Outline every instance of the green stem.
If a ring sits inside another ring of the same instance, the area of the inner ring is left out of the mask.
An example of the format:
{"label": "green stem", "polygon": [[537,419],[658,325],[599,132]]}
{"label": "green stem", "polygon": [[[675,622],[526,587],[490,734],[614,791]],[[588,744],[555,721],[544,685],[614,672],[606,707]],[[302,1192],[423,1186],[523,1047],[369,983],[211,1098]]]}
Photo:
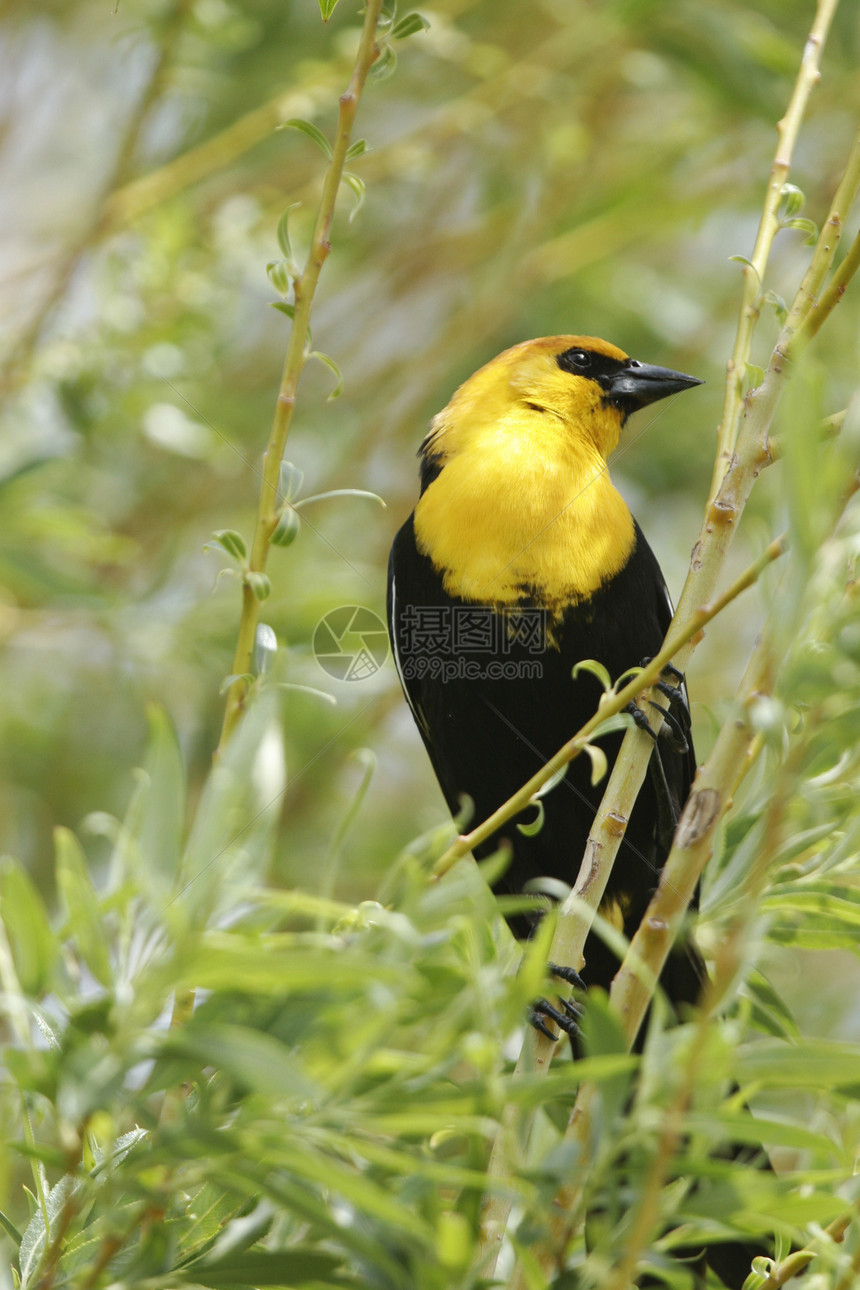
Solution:
{"label": "green stem", "polygon": [[848,162],[832,202],[828,216],[823,226],[811,261],[797,294],[786,324],[792,330],[797,328],[810,310],[816,308],[818,295],[831,265],[843,231],[845,219],[853,203],[860,184],[860,131],[858,131]]}
{"label": "green stem", "polygon": [[800,68],[785,115],[777,125],[778,143],[771,169],[759,229],[750,262],[744,269],[744,282],[734,349],[726,370],[726,386],[710,495],[714,499],[732,460],[743,399],[742,395],[751,348],[753,333],[759,317],[762,284],[773,241],[779,229],[778,211],[784,185],[788,177],[793,151],[810,96],[820,77],[821,52],[839,0],[819,0],[816,16],[805,45]]}
{"label": "green stem", "polygon": [[[589,732],[613,710],[619,710],[646,687],[676,655],[679,647],[757,580],[763,570],[787,550],[784,537],[776,538],[753,564],[714,603],[701,607],[686,625],[635,680],[617,695],[561,749],[554,759],[484,825],[459,839],[439,861],[435,869],[446,868],[494,830],[493,820],[503,814],[502,822],[527,804],[534,792],[564,764],[579,752]],[[583,959],[582,952],[594,912],[600,903],[611,866],[601,863],[599,841],[595,850],[587,850],[575,887],[562,905],[550,955],[551,961],[581,967]],[[500,1190],[488,1201],[483,1218],[482,1271],[490,1277],[495,1269],[512,1206],[511,1196]],[[555,1042],[534,1032],[528,1033],[516,1072],[528,1070],[543,1072],[548,1068]],[[510,1126],[503,1122],[492,1151],[487,1173],[490,1178],[503,1178],[511,1174],[507,1142]],[[602,810],[597,824],[614,834],[619,830],[614,811],[604,816]],[[567,1195],[563,1221],[569,1222],[572,1197]],[[585,1102],[580,1105],[580,1118],[584,1115]]]}
{"label": "green stem", "polygon": [[[298,382],[307,357],[306,341],[314,296],[322,268],[331,249],[330,230],[358,103],[369,71],[378,54],[375,38],[382,0],[368,0],[358,49],[349,85],[340,98],[336,133],[305,268],[294,284],[295,308],[271,430],[263,462],[263,477],[248,572],[264,572],[270,547],[271,536],[277,526],[279,501],[278,486],[280,470],[295,404]],[[251,670],[259,614],[259,603],[251,586],[246,581],[243,585],[241,618],[231,674],[244,678]],[[224,747],[241,717],[249,685],[246,679],[234,681],[229,689],[218,752]]]}

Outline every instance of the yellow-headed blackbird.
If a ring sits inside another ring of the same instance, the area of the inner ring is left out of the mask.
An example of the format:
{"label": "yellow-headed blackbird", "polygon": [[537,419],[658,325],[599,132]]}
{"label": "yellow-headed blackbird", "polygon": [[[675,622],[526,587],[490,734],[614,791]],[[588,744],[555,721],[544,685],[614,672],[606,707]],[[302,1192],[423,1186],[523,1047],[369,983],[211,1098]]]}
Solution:
{"label": "yellow-headed blackbird", "polygon": [[[572,672],[580,660],[598,660],[614,680],[660,650],[673,610],[657,560],[608,473],[607,461],[631,412],[700,383],[696,377],[638,361],[604,340],[586,336],[555,336],[514,345],[483,367],[462,385],[433,423],[419,450],[421,493],[414,511],[395,537],[389,565],[388,614],[393,651],[402,684],[450,810],[458,813],[466,794],[474,802],[474,822],[482,821],[528,780],[597,709],[602,684],[588,671]],[[666,687],[668,719],[655,745],[604,899],[601,912],[632,937],[653,893],[695,770],[685,687]],[[513,820],[475,852],[488,856],[506,839],[513,856],[499,888],[516,893],[549,877],[573,884],[606,782],[591,784],[591,764],[583,755],[569,765],[564,780],[545,796],[543,827],[523,834]],[[702,960],[689,939],[672,951],[660,981],[675,1004],[695,1003],[702,983]],[[594,933],[585,945],[584,983],[609,988],[619,961]],[[731,1244],[709,1251],[708,1260],[731,1283],[747,1274],[753,1250]],[[623,737],[617,732],[600,740],[611,767]],[[515,933],[528,934],[528,918],[511,919]]]}
{"label": "yellow-headed blackbird", "polygon": [[[474,801],[474,823],[484,819],[529,779],[596,710],[602,687],[594,674],[572,671],[582,659],[598,660],[614,680],[659,650],[671,617],[671,604],[657,560],[609,476],[607,462],[630,412],[701,382],[694,377],[636,361],[602,339],[562,335],[528,342],[503,352],[464,383],[437,417],[420,448],[421,494],[414,512],[394,539],[389,568],[389,625],[400,678],[450,810],[457,813],[465,794]],[[684,690],[671,703],[675,735],[659,741],[605,896],[604,911],[632,935],[655,885],[695,769]],[[606,781],[593,786],[587,757],[571,763],[564,781],[543,798],[545,817],[540,831],[526,835],[511,823],[500,832],[514,850],[503,889],[516,892],[546,876],[573,883]],[[618,964],[598,943],[589,944],[584,980],[608,987]],[[680,1002],[695,999],[700,976],[687,968],[676,990],[667,989]],[[618,733],[600,741],[612,764],[622,737]],[[499,848],[498,835],[476,850],[483,856]],[[514,930],[528,931],[522,918]]]}
{"label": "yellow-headed blackbird", "polygon": [[[580,660],[598,660],[614,680],[659,651],[672,616],[671,602],[656,558],[610,477],[607,463],[630,413],[701,382],[693,376],[638,361],[604,340],[586,336],[557,336],[522,343],[503,352],[464,383],[434,421],[419,450],[421,491],[418,504],[394,540],[389,566],[388,615],[394,656],[404,690],[449,807],[456,814],[466,795],[474,802],[474,823],[483,820],[527,781],[596,711],[602,686],[590,671],[572,672]],[[665,687],[667,719],[654,750],[600,909],[629,937],[636,931],[653,892],[696,768],[684,685]],[[485,857],[507,841],[513,856],[499,888],[517,893],[549,877],[573,884],[606,782],[592,785],[590,761],[583,756],[571,763],[563,780],[543,798],[544,820],[538,832],[518,830],[513,820],[475,851]],[[664,992],[676,1005],[696,1002],[704,970],[696,945],[687,939],[673,950],[660,979]],[[758,1249],[732,1242],[707,1250],[707,1263],[730,1285],[741,1284]],[[585,946],[584,984],[609,988],[619,961],[594,933]],[[623,737],[617,732],[600,740],[611,767]],[[528,918],[511,919],[515,933],[529,934]],[[563,1023],[564,1016],[545,1003],[546,1014]]]}

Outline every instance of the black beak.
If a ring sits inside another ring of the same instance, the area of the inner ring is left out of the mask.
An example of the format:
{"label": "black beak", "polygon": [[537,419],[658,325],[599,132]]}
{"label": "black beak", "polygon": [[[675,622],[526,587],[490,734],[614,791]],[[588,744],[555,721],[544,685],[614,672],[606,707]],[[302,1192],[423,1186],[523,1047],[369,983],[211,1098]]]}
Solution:
{"label": "black beak", "polygon": [[599,382],[606,393],[608,401],[622,408],[628,414],[651,403],[703,383],[701,379],[669,369],[629,359],[619,371],[601,376]]}

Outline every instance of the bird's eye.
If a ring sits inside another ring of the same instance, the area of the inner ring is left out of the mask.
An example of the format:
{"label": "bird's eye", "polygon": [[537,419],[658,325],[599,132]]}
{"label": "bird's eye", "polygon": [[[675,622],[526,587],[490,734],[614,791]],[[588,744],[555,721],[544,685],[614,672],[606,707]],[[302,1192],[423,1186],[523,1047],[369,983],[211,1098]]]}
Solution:
{"label": "bird's eye", "polygon": [[585,371],[589,369],[592,361],[590,354],[583,350],[573,350],[569,352],[569,359],[572,367],[581,371]]}

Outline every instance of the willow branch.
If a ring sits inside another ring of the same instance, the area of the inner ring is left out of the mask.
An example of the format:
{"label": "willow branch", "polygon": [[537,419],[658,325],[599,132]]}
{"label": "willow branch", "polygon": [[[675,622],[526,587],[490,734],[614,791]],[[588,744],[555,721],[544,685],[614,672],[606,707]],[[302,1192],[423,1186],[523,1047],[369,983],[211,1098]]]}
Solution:
{"label": "willow branch", "polygon": [[[758,1290],[779,1290],[797,1276],[818,1256],[825,1245],[827,1238],[836,1243],[842,1243],[846,1233],[851,1225],[856,1222],[860,1213],[860,1205],[855,1204],[851,1209],[823,1229],[823,1234],[803,1249],[792,1253],[773,1268]],[[849,1279],[839,1283],[836,1290],[849,1290],[853,1282]]]}
{"label": "willow branch", "polygon": [[[712,854],[715,831],[731,800],[726,788],[756,737],[750,714],[761,698],[772,690],[775,669],[772,642],[762,638],[755,647],[741,683],[734,711],[724,724],[711,755],[698,772],[678,827],[673,847],[661,872],[659,884],[611,987],[610,1002],[622,1023],[628,1047],[632,1046],[644,1018],[660,974],[706,864]],[[555,1264],[581,1203],[585,1180],[563,1187],[557,1196],[551,1244],[537,1255],[544,1268]],[[595,1086],[581,1086],[568,1127],[565,1141],[578,1146],[587,1160],[589,1137],[592,1131]],[[666,1167],[670,1158],[669,1147],[674,1138],[674,1125],[670,1123],[659,1168]],[[642,1212],[643,1227],[650,1219],[650,1213]]]}
{"label": "willow branch", "polygon": [[807,313],[817,305],[817,299],[831,266],[843,231],[845,219],[854,201],[860,182],[860,130],[858,130],[848,162],[835,194],[812,259],[798,291],[787,321],[790,327],[798,325]]}
{"label": "willow branch", "polygon": [[[760,386],[748,392],[744,400],[740,429],[732,458],[715,498],[708,504],[700,533],[692,552],[690,569],[669,634],[672,638],[683,631],[683,642],[674,658],[675,665],[684,670],[697,634],[683,630],[704,603],[710,600],[750,492],[761,470],[773,461],[768,445],[771,423],[790,371],[790,357],[798,352],[802,343],[798,340],[799,312],[793,305],[778,338]],[[623,837],[624,830],[645,775],[650,751],[633,731],[626,736],[607,785],[602,806],[587,842],[586,860],[591,867],[598,856],[601,871],[608,876]],[[579,967],[579,961],[566,959],[557,939],[551,951],[553,961]],[[853,152],[847,169],[852,175],[850,190],[855,192],[860,172],[855,170],[855,156]],[[814,255],[824,255],[828,234],[823,231]],[[815,311],[826,317],[821,301]]]}
{"label": "willow branch", "polygon": [[[298,382],[307,357],[307,335],[313,299],[322,268],[331,249],[330,233],[337,197],[358,105],[368,73],[378,54],[375,38],[382,0],[368,0],[358,49],[348,89],[340,96],[337,128],[306,264],[294,287],[295,304],[289,340],[271,429],[263,463],[263,479],[247,573],[262,573],[265,569],[272,535],[278,523],[278,485],[280,469],[294,409]],[[241,717],[248,688],[247,674],[251,671],[256,632],[259,618],[259,602],[250,580],[245,579],[242,589],[242,610],[232,672],[238,678],[229,688],[219,747],[223,747]]]}
{"label": "willow branch", "polygon": [[[610,869],[595,862],[596,851],[587,851],[577,882],[570,896],[562,903],[550,960],[582,967],[582,948],[591,926],[591,918],[601,900]],[[786,551],[785,538],[774,539],[754,563],[716,600],[698,610],[682,633],[672,639],[641,675],[606,705],[606,712],[634,699],[651,673],[655,680],[663,666],[674,657],[685,640],[695,635],[741,593],[756,582],[763,570]],[[512,1206],[511,1198],[499,1192],[487,1204],[483,1222],[482,1269],[489,1277],[494,1272]],[[535,1031],[529,1031],[517,1070],[546,1070],[555,1044]],[[540,778],[541,784],[566,763],[558,761],[564,753],[568,761],[580,751],[594,727],[606,718],[602,711],[588,723],[529,784]],[[510,1173],[506,1140],[508,1127],[504,1124],[495,1141],[488,1168],[488,1177],[501,1179]],[[488,822],[459,840],[438,862],[437,869],[457,850],[454,860],[479,841],[485,840]],[[522,790],[495,814],[507,818],[529,803]],[[619,822],[612,814],[598,819],[602,827],[617,832]],[[632,732],[647,741],[650,752],[651,742],[642,732]]]}
{"label": "willow branch", "polygon": [[[698,608],[684,626],[668,637],[659,653],[620,690],[604,695],[598,710],[527,783],[476,828],[458,837],[434,865],[433,876],[439,878],[476,846],[485,841],[505,823],[528,806],[536,794],[554,776],[581,753],[599,727],[610,717],[619,713],[651,686],[687,643],[744,591],[755,583],[763,570],[786,551],[787,546],[784,534],[770,543],[763,553],[715,600]],[[653,746],[650,739],[645,746],[649,749]]]}
{"label": "willow branch", "polygon": [[744,269],[744,280],[735,343],[726,370],[726,384],[710,496],[715,497],[732,459],[743,400],[742,394],[754,331],[760,313],[761,287],[774,238],[779,230],[778,212],[795,145],[811,93],[820,79],[821,52],[839,0],[819,0],[816,15],[805,46],[800,67],[786,113],[777,125],[778,141],[771,169],[761,218],[753,252]]}
{"label": "willow branch", "polygon": [[787,351],[789,357],[795,357],[799,348],[809,342],[818,332],[832,311],[844,295],[848,285],[860,266],[860,234],[859,232],[819,300],[813,304],[804,318]]}

